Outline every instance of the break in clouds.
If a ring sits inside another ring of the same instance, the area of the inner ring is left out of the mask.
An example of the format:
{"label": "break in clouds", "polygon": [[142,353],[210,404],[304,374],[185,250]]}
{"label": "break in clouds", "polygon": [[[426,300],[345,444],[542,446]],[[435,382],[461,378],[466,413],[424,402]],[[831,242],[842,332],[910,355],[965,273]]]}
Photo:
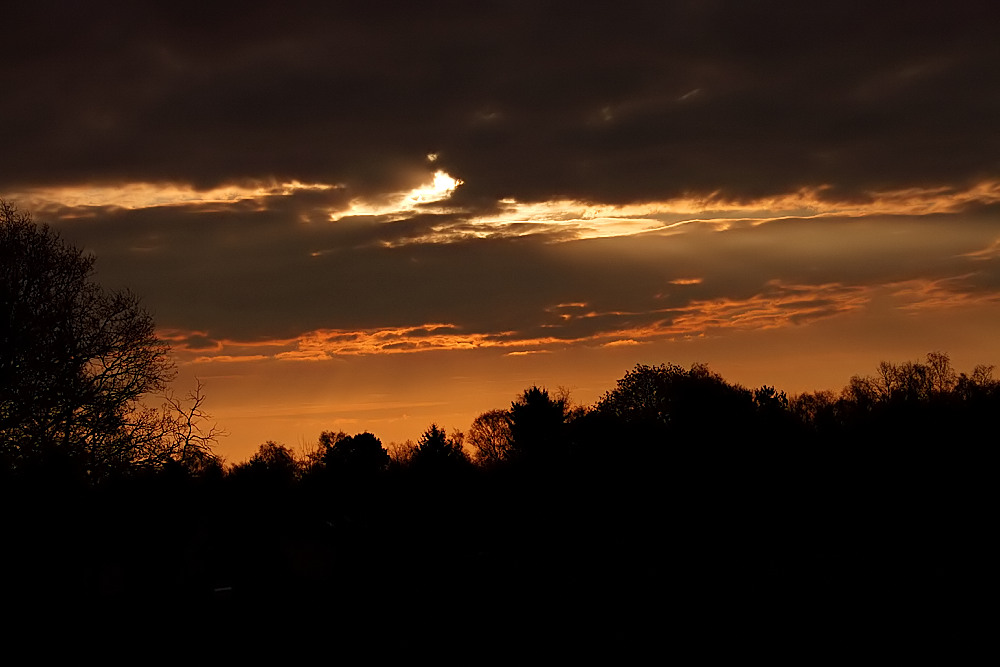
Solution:
{"label": "break in clouds", "polygon": [[998,294],[996,206],[1000,195],[1000,99],[994,89],[1000,73],[995,10],[987,3],[916,4],[679,2],[634,4],[506,2],[344,6],[136,6],[123,2],[54,9],[38,3],[9,10],[9,24],[33,27],[11,32],[0,47],[0,72],[8,85],[0,125],[6,159],[0,163],[0,193],[97,255],[101,279],[139,292],[179,351],[196,357],[316,359],[332,355],[491,346],[513,354],[569,344],[617,345],[701,335],[717,329],[793,326],[868,307],[872,290],[888,291],[898,308],[990,301]]}

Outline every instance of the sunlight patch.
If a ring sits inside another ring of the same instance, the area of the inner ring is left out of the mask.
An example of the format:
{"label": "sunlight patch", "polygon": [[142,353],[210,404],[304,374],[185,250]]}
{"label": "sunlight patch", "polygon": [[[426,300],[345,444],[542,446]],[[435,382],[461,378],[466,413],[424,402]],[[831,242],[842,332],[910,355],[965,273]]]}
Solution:
{"label": "sunlight patch", "polygon": [[433,181],[430,184],[416,188],[408,194],[407,201],[415,205],[437,202],[448,198],[463,181],[452,177],[443,171],[439,170],[434,173]]}
{"label": "sunlight patch", "polygon": [[737,226],[753,226],[790,218],[848,217],[853,218],[883,215],[925,215],[958,212],[971,205],[986,205],[1000,202],[1000,181],[982,181],[962,191],[944,187],[915,188],[867,193],[862,200],[838,200],[829,196],[830,186],[805,187],[793,192],[741,201],[728,199],[718,191],[701,196],[683,196],[661,201],[619,205],[603,205],[563,199],[539,202],[520,202],[509,197],[498,201],[504,208],[498,215],[473,218],[474,224],[466,234],[478,237],[547,234],[555,241],[618,237],[654,232],[663,233],[691,224],[706,226],[722,232]]}
{"label": "sunlight patch", "polygon": [[352,201],[348,210],[331,213],[330,218],[334,222],[346,217],[357,216],[401,216],[412,212],[428,205],[447,200],[464,181],[453,177],[442,170],[437,170],[433,175],[432,180],[407,192],[389,195],[384,203],[371,202],[358,199]]}
{"label": "sunlight patch", "polygon": [[[539,236],[556,243],[570,241],[633,236],[643,234],[678,234],[684,226],[695,225],[722,232],[739,227],[752,227],[791,218],[802,219],[833,217],[858,218],[870,216],[901,215],[917,216],[958,212],[969,206],[1000,202],[1000,181],[984,181],[964,190],[944,188],[915,188],[867,193],[857,200],[839,200],[830,196],[830,186],[805,187],[793,192],[747,200],[727,199],[720,191],[698,196],[681,196],[662,201],[617,205],[603,205],[567,199],[522,203],[512,197],[498,200],[502,210],[495,214],[478,216],[472,213],[455,223],[444,223],[421,235],[385,243],[389,247],[412,244],[449,243],[480,239]],[[399,217],[426,204],[445,200],[462,182],[438,171],[433,182],[398,197],[388,205],[363,207],[356,203],[348,214],[386,215],[391,213]],[[460,209],[424,209],[436,212],[462,213]],[[694,282],[674,282],[678,285],[698,284]]]}

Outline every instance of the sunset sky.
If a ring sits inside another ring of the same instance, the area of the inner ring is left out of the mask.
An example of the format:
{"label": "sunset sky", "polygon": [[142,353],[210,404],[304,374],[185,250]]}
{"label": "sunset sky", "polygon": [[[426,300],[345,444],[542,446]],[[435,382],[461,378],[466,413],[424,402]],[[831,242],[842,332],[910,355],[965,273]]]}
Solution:
{"label": "sunset sky", "polygon": [[230,462],[244,459],[266,440],[307,447],[323,430],[372,431],[385,442],[415,439],[433,422],[463,431],[480,412],[504,406],[531,384],[566,388],[577,402],[589,405],[637,363],[705,363],[731,381],[798,391],[841,388],[852,375],[872,372],[880,360],[914,360],[933,350],[948,352],[958,370],[1000,362],[1000,9],[995,2],[689,2],[21,3],[5,8],[0,54],[0,195],[97,256],[98,280],[137,292],[174,350],[179,394],[204,381],[208,409],[230,434],[218,448]]}

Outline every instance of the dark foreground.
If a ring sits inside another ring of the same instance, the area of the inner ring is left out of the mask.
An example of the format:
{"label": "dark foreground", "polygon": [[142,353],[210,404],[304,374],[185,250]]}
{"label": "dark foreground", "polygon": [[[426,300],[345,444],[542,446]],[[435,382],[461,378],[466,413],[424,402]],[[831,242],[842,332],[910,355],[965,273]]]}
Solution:
{"label": "dark foreground", "polygon": [[853,456],[793,456],[786,450],[768,460],[751,460],[734,450],[646,459],[639,465],[611,464],[540,469],[468,470],[456,475],[387,474],[366,484],[267,486],[239,485],[231,479],[154,478],[74,491],[41,484],[8,486],[5,493],[3,604],[28,630],[59,633],[64,624],[119,623],[105,628],[107,641],[170,636],[173,647],[206,635],[233,647],[321,645],[328,656],[387,651],[428,652],[478,662],[505,655],[677,656],[692,651],[706,661],[717,655],[812,656],[856,651],[959,650],[978,632],[970,612],[984,585],[976,574],[986,538],[987,472],[980,457],[913,452],[895,446],[860,469]]}

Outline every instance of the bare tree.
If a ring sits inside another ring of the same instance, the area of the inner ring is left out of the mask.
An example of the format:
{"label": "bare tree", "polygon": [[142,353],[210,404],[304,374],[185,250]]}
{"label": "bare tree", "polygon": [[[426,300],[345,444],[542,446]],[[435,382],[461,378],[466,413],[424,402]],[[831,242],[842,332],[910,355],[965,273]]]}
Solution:
{"label": "bare tree", "polygon": [[217,459],[213,449],[219,438],[229,434],[214,423],[209,424],[212,416],[204,410],[203,405],[206,399],[204,392],[204,385],[201,380],[196,379],[196,387],[181,399],[171,392],[166,395],[162,410],[160,445],[160,457],[173,460],[192,470],[200,470]]}

